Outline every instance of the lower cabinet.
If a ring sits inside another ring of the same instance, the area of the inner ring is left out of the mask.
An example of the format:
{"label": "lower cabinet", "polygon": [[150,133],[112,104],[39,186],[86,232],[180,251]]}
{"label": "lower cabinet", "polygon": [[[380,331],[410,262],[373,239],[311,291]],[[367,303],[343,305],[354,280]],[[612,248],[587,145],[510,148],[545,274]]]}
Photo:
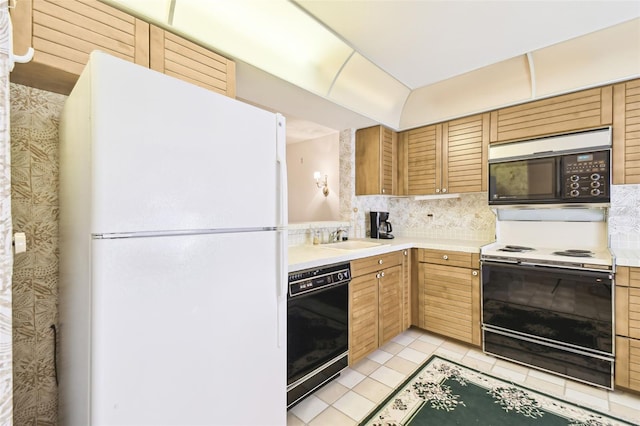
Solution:
{"label": "lower cabinet", "polygon": [[353,365],[370,353],[393,338],[409,326],[405,321],[405,300],[409,303],[409,298],[404,299],[406,287],[403,275],[403,260],[408,257],[408,252],[400,251],[356,260],[351,262],[350,305],[349,354],[349,364]]}
{"label": "lower cabinet", "polygon": [[478,254],[470,253],[420,249],[418,256],[419,261],[418,270],[418,327],[432,332],[478,346],[481,344],[480,291],[479,260]]}
{"label": "lower cabinet", "polygon": [[640,392],[640,268],[618,266],[616,273],[616,286],[615,291],[616,302],[615,314],[616,334],[615,385]]}

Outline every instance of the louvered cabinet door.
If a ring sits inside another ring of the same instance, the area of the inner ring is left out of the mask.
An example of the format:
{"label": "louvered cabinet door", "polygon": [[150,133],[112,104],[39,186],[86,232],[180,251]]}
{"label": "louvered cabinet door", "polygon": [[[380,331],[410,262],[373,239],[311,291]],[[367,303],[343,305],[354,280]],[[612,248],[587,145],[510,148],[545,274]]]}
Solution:
{"label": "louvered cabinet door", "polygon": [[503,108],[491,112],[491,119],[490,142],[505,142],[538,137],[599,127],[612,124],[613,106],[612,86],[605,86],[532,102],[511,107]]}
{"label": "louvered cabinet door", "polygon": [[375,272],[354,278],[350,281],[350,304],[349,343],[349,364],[353,365],[370,353],[378,348],[378,280]]}
{"label": "louvered cabinet door", "polygon": [[379,346],[383,345],[402,332],[403,316],[402,266],[398,265],[391,268],[386,269],[378,273],[379,285],[378,292],[379,290]]}
{"label": "louvered cabinet door", "polygon": [[442,184],[441,193],[458,193],[479,192],[487,190],[487,170],[490,114],[482,114],[451,121],[443,124],[443,151]]}
{"label": "louvered cabinet door", "polygon": [[150,41],[151,45],[150,56],[150,67],[155,70],[191,83],[209,90],[234,98],[236,93],[235,74],[235,62],[230,60],[179,36],[152,25],[150,29]]}
{"label": "louvered cabinet door", "polygon": [[397,133],[383,126],[375,126],[367,128],[356,130],[355,161],[356,174],[355,185],[356,195],[395,195],[396,153]]}
{"label": "louvered cabinet door", "polygon": [[634,80],[629,82],[614,86],[614,110],[613,133],[613,184],[640,184],[640,80]]}
{"label": "louvered cabinet door", "polygon": [[12,81],[45,90],[66,94],[70,92],[87,62],[90,54],[93,50],[100,50],[123,59],[148,67],[149,63],[149,24],[97,0],[23,0],[16,2],[16,7],[10,10],[13,22],[15,50],[17,54],[24,54],[29,46],[33,47],[35,52],[33,60],[25,64],[17,64],[11,75]]}
{"label": "louvered cabinet door", "polygon": [[407,191],[408,195],[424,195],[435,194],[437,189],[439,190],[441,182],[441,159],[442,125],[438,124],[414,129],[404,132],[403,136],[405,140],[407,152],[407,164],[406,168],[407,176]]}

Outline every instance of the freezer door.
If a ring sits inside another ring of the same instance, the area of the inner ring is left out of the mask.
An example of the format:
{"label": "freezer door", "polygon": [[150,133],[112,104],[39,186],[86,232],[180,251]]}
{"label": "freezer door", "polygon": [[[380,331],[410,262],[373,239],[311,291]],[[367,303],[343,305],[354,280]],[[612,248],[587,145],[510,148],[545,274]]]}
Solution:
{"label": "freezer door", "polygon": [[[278,156],[276,138],[285,134],[278,126],[278,115],[108,55],[95,53],[91,58],[91,124],[93,180],[92,233],[133,232],[202,229],[269,227],[284,225],[278,221]],[[66,150],[73,156],[79,151]],[[69,118],[77,123],[79,117]]]}
{"label": "freezer door", "polygon": [[286,345],[278,346],[278,322],[284,322],[282,294],[279,287],[278,232],[101,240],[93,241],[94,262],[92,306],[91,425],[286,425]]}

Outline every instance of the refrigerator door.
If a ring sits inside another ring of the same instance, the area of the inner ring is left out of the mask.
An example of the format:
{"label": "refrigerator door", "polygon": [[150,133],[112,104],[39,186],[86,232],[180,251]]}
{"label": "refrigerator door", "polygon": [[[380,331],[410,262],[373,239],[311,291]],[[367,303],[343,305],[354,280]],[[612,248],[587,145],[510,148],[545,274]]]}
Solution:
{"label": "refrigerator door", "polygon": [[278,323],[283,326],[283,302],[280,276],[282,261],[278,257],[278,231],[246,233],[94,240],[92,246],[94,256],[93,271],[91,363],[91,425],[286,425],[286,346],[278,346]]}
{"label": "refrigerator door", "polygon": [[87,68],[91,78],[77,87],[79,97],[88,88],[91,98],[91,139],[80,137],[80,144],[92,139],[91,157],[93,185],[92,190],[92,233],[199,230],[203,229],[273,227],[287,224],[278,215],[278,165],[277,138],[284,136],[284,122],[280,116],[168,76],[99,52],[94,52]]}

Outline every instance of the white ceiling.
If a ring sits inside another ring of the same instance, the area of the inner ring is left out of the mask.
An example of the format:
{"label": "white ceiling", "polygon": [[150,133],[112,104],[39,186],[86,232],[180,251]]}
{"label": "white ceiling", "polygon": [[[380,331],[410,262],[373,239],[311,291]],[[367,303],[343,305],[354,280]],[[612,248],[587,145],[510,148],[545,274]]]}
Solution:
{"label": "white ceiling", "polygon": [[[624,22],[640,16],[640,1],[568,1],[560,0],[538,1],[503,1],[371,0],[295,0],[297,4],[335,33],[361,54],[411,90],[425,86],[548,46]],[[351,127],[359,128],[376,124],[375,120],[363,116],[265,73],[247,64],[238,62],[237,89],[238,97],[283,112],[299,138],[306,134],[322,134],[330,129],[340,130]],[[313,123],[321,124],[321,128],[314,130]]]}

